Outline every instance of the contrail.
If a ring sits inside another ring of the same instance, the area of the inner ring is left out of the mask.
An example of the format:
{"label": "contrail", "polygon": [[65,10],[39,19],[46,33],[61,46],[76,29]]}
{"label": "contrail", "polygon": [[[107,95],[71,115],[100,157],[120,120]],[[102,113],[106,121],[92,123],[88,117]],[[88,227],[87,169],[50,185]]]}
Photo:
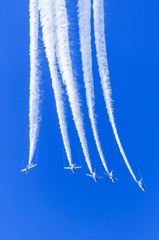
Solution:
{"label": "contrail", "polygon": [[99,69],[99,73],[100,75],[102,88],[107,110],[109,117],[110,123],[111,123],[114,134],[121,153],[128,168],[131,174],[136,182],[136,178],[132,170],[124,151],[120,141],[114,119],[113,112],[111,94],[111,89],[110,85],[109,74],[107,58],[106,47],[104,29],[104,11],[103,0],[93,0],[94,20],[95,41],[97,54],[97,58]]}
{"label": "contrail", "polygon": [[29,125],[30,129],[29,136],[30,140],[29,157],[29,164],[31,164],[32,160],[35,150],[39,133],[39,128],[41,119],[40,112],[40,83],[38,69],[38,18],[38,5],[39,1],[37,0],[30,0],[30,7],[29,5],[30,11],[30,89],[29,110]]}
{"label": "contrail", "polygon": [[64,0],[55,0],[54,3],[55,18],[56,32],[56,45],[57,57],[63,81],[66,86],[66,89],[72,112],[75,124],[79,137],[83,150],[84,155],[89,169],[92,174],[92,168],[89,153],[84,129],[82,116],[80,108],[79,98],[77,89],[77,85],[73,76],[71,62],[69,45],[68,30],[68,24],[66,8],[66,4]]}
{"label": "contrail", "polygon": [[108,169],[101,146],[98,134],[95,115],[94,108],[95,103],[94,88],[92,70],[92,61],[91,40],[91,27],[90,23],[91,15],[91,4],[90,0],[79,0],[78,3],[78,9],[79,29],[80,41],[82,60],[84,79],[86,94],[87,104],[89,112],[89,116],[91,123],[92,128],[94,137],[100,157],[102,161],[104,167],[107,172],[109,172]]}
{"label": "contrail", "polygon": [[55,99],[59,122],[62,136],[68,160],[70,165],[72,164],[71,150],[70,145],[68,134],[64,108],[64,102],[62,96],[62,92],[63,92],[60,81],[58,78],[57,66],[56,66],[55,45],[55,39],[53,23],[52,6],[52,0],[41,0],[39,1],[40,13],[40,17],[42,28],[43,35],[43,39],[45,47],[46,54],[49,64],[50,71],[52,80],[52,86],[54,90]]}

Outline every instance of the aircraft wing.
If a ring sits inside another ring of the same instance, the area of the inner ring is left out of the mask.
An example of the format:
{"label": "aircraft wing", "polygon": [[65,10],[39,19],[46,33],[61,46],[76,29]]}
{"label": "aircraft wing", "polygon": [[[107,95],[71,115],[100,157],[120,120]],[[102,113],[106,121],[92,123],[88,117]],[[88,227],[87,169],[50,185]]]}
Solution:
{"label": "aircraft wing", "polygon": [[104,172],[104,174],[107,174],[105,175],[110,176],[108,173]]}
{"label": "aircraft wing", "polygon": [[87,174],[85,175],[92,177],[93,177],[93,175]]}
{"label": "aircraft wing", "polygon": [[98,176],[96,177],[98,178],[102,178],[104,177]]}
{"label": "aircraft wing", "polygon": [[35,164],[31,166],[29,167],[32,168],[36,166],[38,164]]}
{"label": "aircraft wing", "polygon": [[76,167],[75,168],[75,169],[82,168],[82,166],[78,166]]}
{"label": "aircraft wing", "polygon": [[27,169],[23,169],[23,170],[20,171],[22,172],[27,171],[25,170]]}
{"label": "aircraft wing", "polygon": [[71,167],[64,167],[64,169],[71,169]]}

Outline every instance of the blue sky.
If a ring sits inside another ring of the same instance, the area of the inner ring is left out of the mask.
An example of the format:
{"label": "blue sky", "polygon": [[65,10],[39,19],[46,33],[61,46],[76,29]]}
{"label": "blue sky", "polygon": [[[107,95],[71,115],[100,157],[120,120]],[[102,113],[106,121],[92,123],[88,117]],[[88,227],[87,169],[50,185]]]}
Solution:
{"label": "blue sky", "polygon": [[[92,44],[93,68],[96,102],[95,108],[97,116],[99,135],[106,160],[109,168],[114,170],[114,175],[120,180],[114,184],[106,177],[96,183],[90,178],[85,175],[88,171],[73,121],[66,95],[65,98],[66,108],[73,159],[76,164],[82,164],[83,168],[73,173],[63,169],[68,164],[66,156],[63,152],[63,145],[57,115],[49,70],[40,36],[39,44],[40,48],[42,91],[42,102],[41,106],[42,120],[39,139],[38,166],[31,171],[27,175],[20,172],[25,151],[24,167],[27,163],[29,142],[29,122],[28,117],[29,103],[29,1],[21,1],[1,0],[0,28],[1,32],[0,43],[0,123],[1,127],[0,142],[1,169],[0,180],[1,195],[0,202],[0,238],[7,240],[13,239],[33,240],[54,239],[58,240],[65,239],[89,239],[108,240],[129,239],[142,240],[157,239],[159,235],[158,225],[159,215],[159,186],[158,175],[159,163],[158,159],[159,155],[159,113],[158,109],[159,95],[159,74],[158,70],[159,62],[159,35],[158,31],[159,17],[159,4],[157,0],[149,1],[105,1],[105,29],[110,76],[114,109],[115,120],[120,138],[126,154],[133,169],[139,180],[138,168],[140,169],[146,185],[146,193],[142,192],[130,175],[117,146],[108,118],[102,93],[96,58],[93,30],[92,28]],[[103,175],[104,170],[96,149],[88,116],[81,66],[81,59],[79,47],[76,7],[77,1],[67,0],[68,15],[70,24],[69,36],[71,41],[72,59],[78,81],[84,117],[85,129],[93,167],[97,170],[98,174]],[[36,153],[33,161],[36,162]],[[77,149],[80,155],[79,159]]]}

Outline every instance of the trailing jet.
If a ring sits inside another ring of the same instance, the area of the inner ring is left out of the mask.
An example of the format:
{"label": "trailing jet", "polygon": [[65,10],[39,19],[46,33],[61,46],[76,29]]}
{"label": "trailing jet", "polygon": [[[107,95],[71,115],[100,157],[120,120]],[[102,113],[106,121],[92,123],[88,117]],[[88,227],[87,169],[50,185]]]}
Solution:
{"label": "trailing jet", "polygon": [[146,189],[145,188],[142,182],[142,177],[140,181],[136,181],[139,187],[145,192]]}
{"label": "trailing jet", "polygon": [[26,172],[27,175],[28,171],[31,171],[29,170],[37,165],[38,164],[34,164],[33,166],[33,163],[28,165],[27,166],[25,169],[21,170],[21,172],[27,171]]}
{"label": "trailing jet", "polygon": [[85,174],[88,176],[93,177],[93,178],[95,181],[96,183],[98,178],[102,178],[104,177],[97,176],[97,175],[95,171],[91,174]]}
{"label": "trailing jet", "polygon": [[71,169],[74,174],[75,172],[75,170],[79,168],[82,168],[82,166],[74,166],[77,164],[71,164],[70,167],[64,167],[64,169]]}
{"label": "trailing jet", "polygon": [[115,180],[119,180],[113,176],[113,170],[109,173],[110,172],[105,173],[104,171],[104,175],[105,174],[111,179],[114,184]]}

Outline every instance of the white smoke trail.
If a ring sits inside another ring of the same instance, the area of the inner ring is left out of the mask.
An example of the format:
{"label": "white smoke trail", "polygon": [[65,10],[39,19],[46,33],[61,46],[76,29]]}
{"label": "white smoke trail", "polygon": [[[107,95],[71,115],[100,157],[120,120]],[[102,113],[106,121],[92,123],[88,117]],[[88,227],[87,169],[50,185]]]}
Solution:
{"label": "white smoke trail", "polygon": [[119,138],[116,127],[114,119],[112,106],[111,91],[109,76],[108,64],[107,59],[106,47],[104,29],[104,11],[103,0],[93,0],[94,20],[95,41],[97,54],[97,58],[99,69],[99,70],[104,97],[106,104],[107,111],[109,116],[110,123],[111,123],[114,134],[121,153],[128,168],[131,174],[136,182],[136,178],[132,170],[124,151]]}
{"label": "white smoke trail", "polygon": [[102,161],[104,167],[107,172],[109,172],[105,161],[100,142],[98,134],[95,116],[94,109],[95,102],[94,89],[93,83],[92,68],[92,64],[91,37],[91,27],[90,23],[91,15],[91,1],[89,0],[79,0],[78,3],[78,10],[79,28],[80,42],[82,58],[83,71],[84,77],[84,81],[86,90],[86,94],[87,104],[89,112],[89,116],[91,123],[92,128],[94,137],[100,157]]}
{"label": "white smoke trail", "polygon": [[43,39],[45,47],[46,54],[49,64],[50,71],[52,80],[52,84],[54,91],[56,105],[59,121],[62,136],[67,156],[70,165],[72,164],[71,151],[70,144],[68,136],[67,126],[65,117],[64,104],[62,96],[62,89],[61,84],[58,78],[58,74],[56,65],[55,48],[55,39],[53,23],[52,6],[52,0],[41,0],[39,1],[40,13],[40,17],[42,28],[43,35]]}
{"label": "white smoke trail", "polygon": [[89,169],[92,174],[92,168],[86,139],[83,124],[82,113],[81,115],[79,100],[76,83],[74,78],[73,77],[71,62],[70,55],[69,43],[68,32],[68,24],[66,8],[66,4],[64,0],[54,0],[55,19],[56,29],[56,38],[57,36],[56,47],[57,55],[59,66],[62,76],[63,81],[66,86],[66,88],[74,120],[75,124],[79,137],[83,150],[84,155]]}
{"label": "white smoke trail", "polygon": [[41,119],[40,114],[39,103],[40,105],[40,83],[38,71],[38,58],[37,60],[38,54],[38,4],[39,0],[30,0],[30,51],[30,86],[29,113],[29,124],[30,130],[29,135],[30,139],[29,158],[29,164],[31,164],[32,160],[35,150],[39,133],[39,127]]}

